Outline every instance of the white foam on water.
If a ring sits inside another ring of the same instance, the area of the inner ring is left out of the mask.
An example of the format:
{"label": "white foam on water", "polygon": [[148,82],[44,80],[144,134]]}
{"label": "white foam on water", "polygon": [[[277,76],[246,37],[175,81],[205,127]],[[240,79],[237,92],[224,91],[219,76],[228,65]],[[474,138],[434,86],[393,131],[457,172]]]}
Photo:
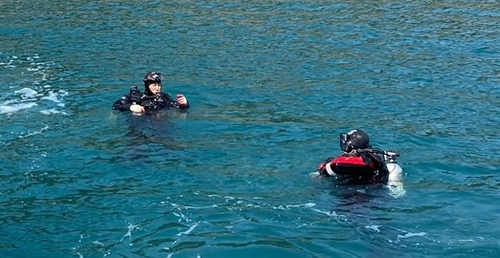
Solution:
{"label": "white foam on water", "polygon": [[40,113],[47,115],[54,114],[62,113],[62,112],[57,110],[53,108],[45,110],[43,110],[40,111]]}
{"label": "white foam on water", "polygon": [[378,225],[368,225],[370,226],[365,226],[366,229],[370,229],[376,232],[380,232],[380,229],[378,229],[382,226]]}
{"label": "white foam on water", "polygon": [[39,111],[40,113],[45,115],[58,114],[66,114],[65,112],[52,107],[48,104],[40,103],[40,101],[49,101],[56,104],[57,107],[65,108],[65,105],[63,101],[63,97],[68,95],[67,91],[59,90],[61,91],[50,90],[51,86],[49,85],[45,85],[40,87],[40,91],[35,90],[31,88],[23,88],[19,90],[14,91],[14,100],[11,96],[0,105],[0,114],[11,114],[22,110],[29,109],[36,106],[47,107]]}
{"label": "white foam on water", "polygon": [[406,189],[405,191],[403,182],[389,182],[387,186],[388,190],[389,188],[389,193],[392,197],[396,198],[400,198],[406,195]]}
{"label": "white foam on water", "polygon": [[38,94],[38,92],[32,89],[28,88],[23,88],[23,89],[15,91],[14,93],[17,95],[21,94],[22,95],[21,97],[25,99],[26,98],[33,98],[37,96]]}
{"label": "white foam on water", "polygon": [[219,206],[215,204],[211,205],[203,206],[184,206],[181,208],[188,209],[206,209],[215,208]]}
{"label": "white foam on water", "polygon": [[397,238],[398,240],[404,238],[416,237],[420,236],[421,237],[426,235],[426,233],[425,232],[421,232],[415,233],[409,232],[404,235],[398,235]]}
{"label": "white foam on water", "polygon": [[[60,109],[65,107],[64,100],[64,96],[68,96],[68,92],[61,90],[54,90],[47,81],[52,73],[52,68],[55,64],[53,62],[42,60],[38,54],[33,54],[29,56],[24,56],[11,55],[0,61],[2,67],[15,69],[10,78],[6,78],[9,83],[14,83],[18,85],[8,85],[12,91],[0,97],[0,114],[11,114],[38,106],[35,112],[39,112],[44,115],[63,114],[66,113]],[[22,74],[22,76],[15,76],[15,74]],[[26,88],[26,84],[31,85]],[[17,70],[18,68],[23,70]]]}
{"label": "white foam on water", "polygon": [[121,238],[120,242],[121,242],[126,238],[132,239],[132,231],[137,230],[135,229],[139,229],[139,225],[136,225],[129,223],[128,228],[128,232]]}
{"label": "white foam on water", "polygon": [[50,126],[46,125],[44,127],[39,130],[35,131],[29,131],[27,134],[19,136],[19,138],[24,138],[39,134],[40,134],[44,131],[50,128],[48,127]]}
{"label": "white foam on water", "polygon": [[0,108],[0,114],[9,114],[17,112],[21,110],[28,109],[34,106],[38,106],[37,105],[36,103],[18,103],[20,104],[6,105],[1,105]]}
{"label": "white foam on water", "polygon": [[62,101],[58,99],[58,94],[53,91],[50,91],[48,96],[45,96],[40,99],[45,100],[49,100],[54,102],[59,103]]}
{"label": "white foam on water", "polygon": [[199,224],[199,222],[197,222],[188,229],[186,231],[180,232],[177,234],[176,234],[177,236],[186,235],[190,234]]}
{"label": "white foam on water", "polygon": [[311,208],[311,210],[316,212],[324,214],[330,217],[338,217],[341,215],[339,215],[334,211],[324,211],[319,209],[313,208]]}

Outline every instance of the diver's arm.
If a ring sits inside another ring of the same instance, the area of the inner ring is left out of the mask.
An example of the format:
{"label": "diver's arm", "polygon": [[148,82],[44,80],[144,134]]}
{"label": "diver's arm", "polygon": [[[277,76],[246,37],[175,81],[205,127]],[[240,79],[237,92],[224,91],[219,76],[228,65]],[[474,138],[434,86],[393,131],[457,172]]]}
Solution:
{"label": "diver's arm", "polygon": [[143,106],[139,105],[134,102],[126,95],[127,96],[124,96],[118,100],[113,104],[112,109],[122,111],[131,111],[136,113],[140,113],[145,112],[145,108]]}
{"label": "diver's arm", "polygon": [[174,100],[169,94],[163,93],[162,97],[169,103],[169,106],[174,107],[181,110],[184,109],[188,109],[190,106],[188,101],[186,97],[182,94],[177,94],[177,100]]}
{"label": "diver's arm", "polygon": [[327,176],[331,176],[328,172],[326,167],[328,163],[332,161],[335,158],[331,157],[330,157],[325,160],[325,161],[318,165],[317,170],[320,174],[321,175]]}
{"label": "diver's arm", "polygon": [[137,113],[141,113],[145,112],[145,107],[142,106],[137,104],[132,104],[129,108],[130,111]]}
{"label": "diver's arm", "polygon": [[182,94],[177,94],[177,101],[176,101],[178,105],[178,108],[181,109],[188,109],[190,105],[189,104],[189,103],[186,97]]}
{"label": "diver's arm", "polygon": [[128,96],[124,96],[119,99],[115,101],[112,107],[113,110],[125,111],[129,111],[132,104],[133,104],[131,100]]}

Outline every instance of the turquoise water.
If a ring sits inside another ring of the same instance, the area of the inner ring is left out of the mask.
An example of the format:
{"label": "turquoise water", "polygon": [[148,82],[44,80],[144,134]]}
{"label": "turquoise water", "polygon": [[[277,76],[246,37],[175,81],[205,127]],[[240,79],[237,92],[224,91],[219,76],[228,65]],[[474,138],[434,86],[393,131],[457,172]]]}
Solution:
{"label": "turquoise water", "polygon": [[[97,1],[4,1],[0,2],[0,134],[0,257],[425,257],[500,257],[499,173],[500,157],[500,12],[497,1],[383,1],[368,3],[361,1],[201,1]],[[317,178],[313,173],[318,163],[339,153],[337,135],[353,128],[365,128],[376,147],[398,150],[404,173],[404,192],[396,195],[382,186],[336,186],[332,180]],[[167,93],[184,93],[193,105],[187,114],[168,112],[150,118],[113,112],[110,106],[150,69],[165,73]]]}

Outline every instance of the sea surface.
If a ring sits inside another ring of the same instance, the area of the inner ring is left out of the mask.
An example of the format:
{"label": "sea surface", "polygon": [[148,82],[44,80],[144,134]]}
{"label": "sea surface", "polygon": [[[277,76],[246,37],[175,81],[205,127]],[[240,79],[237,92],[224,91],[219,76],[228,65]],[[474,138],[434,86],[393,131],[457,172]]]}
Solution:
{"label": "sea surface", "polygon": [[[315,257],[500,257],[500,6],[496,0],[420,1],[308,1],[191,1],[120,1],[2,0],[0,10],[0,257],[128,257],[204,258],[217,257]],[[333,179],[317,177],[316,166],[330,156],[340,155],[338,134],[358,127],[369,133],[373,146],[401,153],[398,161],[404,172],[404,184],[397,192],[380,185],[360,186],[337,185]],[[113,102],[128,92],[131,85],[142,87],[142,78],[149,70],[164,73],[163,90],[173,95],[183,92],[192,105],[187,114],[172,110],[149,116],[138,116],[111,110]]]}

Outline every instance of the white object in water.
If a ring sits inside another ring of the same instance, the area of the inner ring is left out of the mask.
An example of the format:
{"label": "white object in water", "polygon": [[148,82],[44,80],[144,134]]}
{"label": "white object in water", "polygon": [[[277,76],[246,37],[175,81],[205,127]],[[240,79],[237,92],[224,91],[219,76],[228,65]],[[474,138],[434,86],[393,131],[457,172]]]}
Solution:
{"label": "white object in water", "polygon": [[390,162],[386,164],[386,166],[389,172],[389,176],[388,180],[389,182],[396,181],[401,181],[403,180],[403,176],[402,169],[397,163]]}
{"label": "white object in water", "polygon": [[401,196],[405,195],[406,192],[404,188],[403,179],[403,172],[401,167],[397,163],[393,162],[390,162],[386,164],[386,166],[389,171],[388,181],[388,185],[390,192],[391,195],[397,198],[401,197]]}

